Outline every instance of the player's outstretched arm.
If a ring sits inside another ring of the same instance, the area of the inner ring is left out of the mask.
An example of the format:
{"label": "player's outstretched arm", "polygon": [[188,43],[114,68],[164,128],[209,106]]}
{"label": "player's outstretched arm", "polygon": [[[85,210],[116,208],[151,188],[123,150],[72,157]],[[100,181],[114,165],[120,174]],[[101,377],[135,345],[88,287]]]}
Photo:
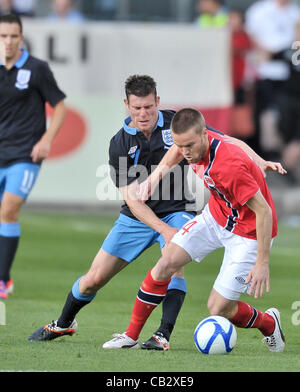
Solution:
{"label": "player's outstretched arm", "polygon": [[265,286],[267,293],[270,289],[269,274],[269,259],[272,234],[272,212],[271,207],[268,205],[260,190],[245,204],[256,214],[256,230],[258,246],[256,263],[250,272],[245,283],[247,284],[251,282],[249,294],[254,296],[256,298],[263,295]]}
{"label": "player's outstretched arm", "polygon": [[264,175],[264,177],[266,177],[267,171],[275,171],[279,173],[280,174],[286,174],[287,172],[282,166],[279,162],[266,161],[261,157],[249,146],[244,142],[236,138],[232,137],[226,135],[224,138],[229,141],[237,145],[245,151],[256,163],[260,168],[262,171]]}
{"label": "player's outstretched arm", "polygon": [[153,172],[149,175],[147,179],[139,185],[137,191],[138,199],[142,201],[147,201],[154,192],[161,179],[175,166],[180,163],[183,159],[183,157],[180,153],[178,148],[176,145],[172,145],[172,146],[164,156]]}
{"label": "player's outstretched arm", "polygon": [[137,194],[138,186],[137,180],[129,185],[119,188],[123,198],[133,214],[137,219],[153,229],[159,233],[164,237],[166,244],[170,242],[172,238],[178,230],[175,228],[170,226],[157,217],[150,207],[139,199]]}

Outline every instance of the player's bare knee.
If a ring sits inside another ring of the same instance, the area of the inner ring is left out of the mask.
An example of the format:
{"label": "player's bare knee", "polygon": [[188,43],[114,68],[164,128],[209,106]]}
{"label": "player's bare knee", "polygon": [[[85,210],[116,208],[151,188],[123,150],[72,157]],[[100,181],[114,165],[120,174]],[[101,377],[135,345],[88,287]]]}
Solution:
{"label": "player's bare knee", "polygon": [[13,223],[18,221],[19,216],[19,212],[24,202],[24,199],[18,196],[5,192],[7,193],[4,193],[1,205],[1,217],[0,215],[1,222],[9,223]]}
{"label": "player's bare knee", "polygon": [[104,276],[103,272],[98,270],[96,271],[95,271],[92,277],[91,281],[93,289],[96,291],[98,290],[106,284],[109,279],[108,277]]}
{"label": "player's bare knee", "polygon": [[1,222],[9,223],[13,223],[18,221],[18,209],[14,208],[15,207],[11,205],[9,206],[5,206],[5,208],[2,208],[1,211]]}
{"label": "player's bare knee", "polygon": [[91,269],[80,281],[80,289],[81,293],[86,294],[90,294],[94,293],[100,289],[106,282],[101,271],[100,271],[96,269]]}

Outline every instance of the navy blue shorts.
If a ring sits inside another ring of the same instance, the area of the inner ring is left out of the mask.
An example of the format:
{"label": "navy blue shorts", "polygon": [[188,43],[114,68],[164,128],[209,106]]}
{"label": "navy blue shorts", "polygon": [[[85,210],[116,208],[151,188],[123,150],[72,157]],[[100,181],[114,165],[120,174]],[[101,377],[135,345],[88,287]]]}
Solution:
{"label": "navy blue shorts", "polygon": [[[109,234],[104,241],[101,248],[108,253],[129,262],[134,260],[145,250],[156,242],[160,244],[161,249],[165,244],[163,236],[145,224],[137,220],[131,218],[123,214],[120,214]],[[171,226],[179,229],[195,215],[183,211],[172,213],[160,219]]]}

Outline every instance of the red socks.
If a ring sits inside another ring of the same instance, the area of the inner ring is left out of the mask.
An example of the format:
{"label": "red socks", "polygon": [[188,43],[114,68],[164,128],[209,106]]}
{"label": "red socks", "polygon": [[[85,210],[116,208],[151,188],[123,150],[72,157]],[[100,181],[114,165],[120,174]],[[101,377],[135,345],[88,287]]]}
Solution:
{"label": "red socks", "polygon": [[269,314],[261,312],[250,305],[242,301],[238,301],[238,310],[234,317],[230,321],[236,326],[242,328],[257,328],[261,331],[264,336],[268,336],[272,334],[275,327],[275,323],[273,318]]}
{"label": "red socks", "polygon": [[150,269],[140,288],[137,296],[135,302],[132,312],[131,319],[128,327],[126,331],[126,335],[130,337],[134,340],[138,339],[140,332],[148,318],[152,312],[162,301],[166,293],[170,280],[164,281],[156,281],[152,278]]}
{"label": "red socks", "polygon": [[[170,280],[164,281],[155,281],[151,275],[151,271],[150,269],[140,288],[133,308],[129,325],[126,331],[126,335],[130,337],[134,340],[137,340],[142,329],[145,323],[152,312],[163,300],[167,291]],[[264,336],[268,336],[273,333],[275,326],[274,319],[268,314],[260,311],[245,302],[238,301],[238,310],[234,317],[229,320],[236,326],[242,328],[258,328]]]}

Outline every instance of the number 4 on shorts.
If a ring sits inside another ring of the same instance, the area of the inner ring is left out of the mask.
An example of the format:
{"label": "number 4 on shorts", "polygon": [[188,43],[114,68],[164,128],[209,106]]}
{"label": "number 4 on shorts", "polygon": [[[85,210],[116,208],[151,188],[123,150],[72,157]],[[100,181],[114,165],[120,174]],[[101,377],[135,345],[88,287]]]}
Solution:
{"label": "number 4 on shorts", "polygon": [[182,230],[182,235],[183,235],[187,233],[188,233],[191,228],[192,227],[198,222],[194,220],[195,221],[191,221],[187,223],[187,224],[183,226],[181,230]]}

